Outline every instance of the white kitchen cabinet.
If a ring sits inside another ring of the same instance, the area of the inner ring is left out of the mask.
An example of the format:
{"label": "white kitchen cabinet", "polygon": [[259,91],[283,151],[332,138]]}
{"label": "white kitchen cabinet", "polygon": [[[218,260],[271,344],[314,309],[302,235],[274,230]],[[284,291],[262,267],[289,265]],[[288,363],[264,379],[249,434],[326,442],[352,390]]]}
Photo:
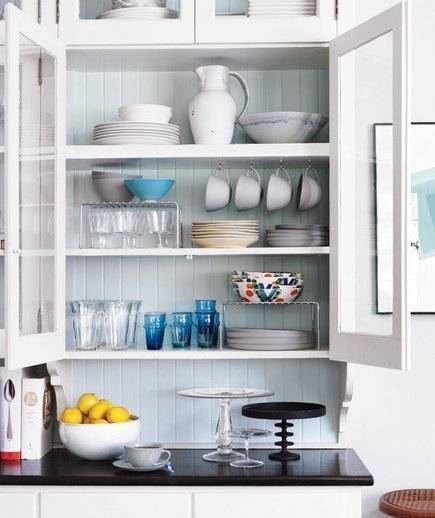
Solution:
{"label": "white kitchen cabinet", "polygon": [[288,43],[317,43],[328,42],[337,35],[337,23],[336,18],[337,4],[336,0],[317,0],[313,2],[309,0],[295,0],[295,4],[301,4],[306,5],[306,14],[298,16],[287,17],[262,17],[246,16],[245,12],[248,6],[248,0],[236,1],[236,8],[233,7],[234,3],[223,0],[196,0],[196,43]]}
{"label": "white kitchen cabinet", "polygon": [[3,515],[9,518],[40,518],[38,502],[39,498],[37,493],[29,491],[29,492],[22,491],[18,492],[0,492],[0,507]]}

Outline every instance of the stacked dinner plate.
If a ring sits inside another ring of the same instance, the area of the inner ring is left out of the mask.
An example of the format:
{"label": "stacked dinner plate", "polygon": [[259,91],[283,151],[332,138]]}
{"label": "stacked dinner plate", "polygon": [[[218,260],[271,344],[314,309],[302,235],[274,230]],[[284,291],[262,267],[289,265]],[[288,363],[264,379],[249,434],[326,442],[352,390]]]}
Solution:
{"label": "stacked dinner plate", "polygon": [[254,220],[215,220],[213,221],[200,221],[192,223],[192,242],[196,245],[206,248],[244,248],[253,244],[259,240],[259,222]]}
{"label": "stacked dinner plate", "polygon": [[313,224],[299,225],[295,224],[293,225],[278,225],[273,229],[267,231],[266,235],[266,239],[268,246],[275,247],[318,247],[329,246],[329,226]]}
{"label": "stacked dinner plate", "polygon": [[112,19],[135,20],[157,20],[173,18],[178,18],[178,12],[174,10],[165,7],[166,2],[158,2],[150,0],[147,2],[142,1],[114,0],[112,1],[113,9],[105,12],[98,16],[99,19]]}
{"label": "stacked dinner plate", "polygon": [[95,126],[93,134],[93,143],[101,145],[132,144],[154,145],[159,144],[165,145],[180,144],[180,130],[178,125],[172,124],[150,123],[126,121],[115,121],[110,123],[99,124]]}
{"label": "stacked dinner plate", "polygon": [[228,347],[234,349],[258,351],[302,350],[303,349],[313,349],[317,346],[316,333],[311,331],[293,330],[278,330],[264,329],[242,328],[230,328],[226,331],[227,343]]}
{"label": "stacked dinner plate", "polygon": [[289,16],[315,16],[317,12],[317,0],[249,0],[249,4],[247,12],[247,16],[276,17],[274,18]]}
{"label": "stacked dinner plate", "polygon": [[37,147],[46,147],[53,146],[55,141],[54,126],[52,125],[42,123],[39,127],[38,123],[33,126],[27,125],[22,127],[20,131],[20,143],[22,147],[30,148]]}

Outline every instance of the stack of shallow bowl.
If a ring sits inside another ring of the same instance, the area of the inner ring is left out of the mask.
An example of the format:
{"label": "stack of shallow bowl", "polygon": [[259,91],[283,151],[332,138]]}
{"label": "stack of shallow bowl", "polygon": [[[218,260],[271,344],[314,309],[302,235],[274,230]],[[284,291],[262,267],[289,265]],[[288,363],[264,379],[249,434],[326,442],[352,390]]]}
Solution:
{"label": "stack of shallow bowl", "polygon": [[293,0],[249,0],[249,3],[247,11],[247,16],[254,16],[276,18],[291,16],[316,16],[317,6],[316,0],[306,0],[302,2]]}
{"label": "stack of shallow bowl", "polygon": [[327,226],[314,224],[293,224],[295,225],[290,224],[286,225],[276,225],[275,228],[267,231],[266,236],[267,245],[271,247],[318,247],[329,246],[329,227]]}
{"label": "stack of shallow bowl", "polygon": [[130,202],[135,197],[127,188],[124,184],[125,180],[139,178],[135,175],[128,175],[120,173],[101,171],[92,171],[92,178],[94,186],[104,202],[121,203]]}
{"label": "stack of shallow bowl", "polygon": [[284,272],[254,272],[234,271],[231,275],[231,280],[234,291],[241,301],[252,303],[286,303],[295,301],[301,295],[304,285],[304,277],[302,273]]}
{"label": "stack of shallow bowl", "polygon": [[317,343],[316,335],[313,331],[260,329],[250,328],[230,328],[226,331],[227,343],[228,347],[233,349],[263,351],[295,350],[310,349],[315,348]]}
{"label": "stack of shallow bowl", "polygon": [[166,0],[112,0],[112,9],[103,13],[98,16],[99,19],[112,19],[135,20],[157,20],[178,17],[178,12],[172,9],[166,8]]}
{"label": "stack of shallow bowl", "polygon": [[216,220],[214,221],[200,221],[192,223],[192,242],[196,245],[207,248],[244,248],[256,243],[259,239],[259,222],[254,220]]}

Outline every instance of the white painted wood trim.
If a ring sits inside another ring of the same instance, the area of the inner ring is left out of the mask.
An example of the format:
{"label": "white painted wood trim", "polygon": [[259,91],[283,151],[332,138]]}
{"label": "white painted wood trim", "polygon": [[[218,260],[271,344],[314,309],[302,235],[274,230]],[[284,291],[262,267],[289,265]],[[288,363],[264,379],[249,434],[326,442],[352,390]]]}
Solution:
{"label": "white painted wood trim", "polygon": [[[410,314],[407,305],[407,258],[409,241],[407,228],[408,214],[408,204],[407,145],[407,133],[409,122],[408,106],[407,19],[404,5],[397,5],[340,36],[331,42],[330,102],[331,116],[331,160],[330,183],[331,223],[330,277],[331,287],[330,328],[331,359],[335,360],[398,369],[406,369],[409,365],[410,344],[409,333]],[[339,218],[340,198],[340,93],[340,57],[389,32],[393,32],[394,64],[394,98],[393,102],[395,151],[394,162],[394,272],[393,331],[392,336],[379,336],[360,333],[344,333],[339,330],[340,316],[340,291],[339,287],[340,255],[340,222]]]}

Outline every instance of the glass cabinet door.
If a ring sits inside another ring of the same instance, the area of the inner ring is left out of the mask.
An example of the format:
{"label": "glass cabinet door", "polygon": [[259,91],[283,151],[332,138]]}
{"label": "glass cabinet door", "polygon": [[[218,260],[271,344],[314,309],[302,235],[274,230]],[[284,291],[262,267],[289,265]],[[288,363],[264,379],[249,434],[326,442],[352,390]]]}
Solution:
{"label": "glass cabinet door", "polygon": [[[399,369],[406,368],[409,348],[409,319],[407,286],[408,200],[407,149],[408,117],[407,88],[408,79],[407,60],[407,18],[404,6],[398,5],[337,38],[331,44],[331,309],[330,335],[331,359]],[[392,132],[375,135],[378,124],[392,125]]]}
{"label": "glass cabinet door", "polygon": [[64,354],[64,311],[65,307],[64,296],[64,183],[65,167],[63,155],[64,138],[64,85],[65,65],[64,48],[21,12],[12,6],[7,6],[6,15],[7,52],[6,59],[6,358],[9,369],[42,363],[62,358]]}

